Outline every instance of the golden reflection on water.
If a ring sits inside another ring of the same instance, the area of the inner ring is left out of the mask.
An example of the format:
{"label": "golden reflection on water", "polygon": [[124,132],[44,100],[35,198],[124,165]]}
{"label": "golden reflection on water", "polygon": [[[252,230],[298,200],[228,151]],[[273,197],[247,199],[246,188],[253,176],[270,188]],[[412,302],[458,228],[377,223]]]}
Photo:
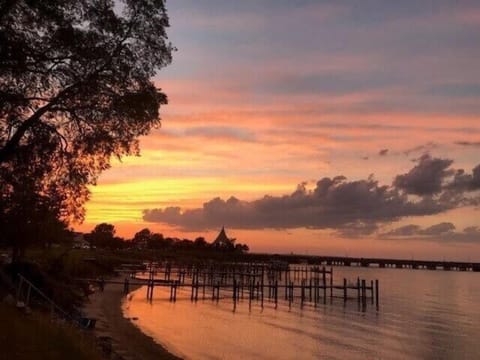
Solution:
{"label": "golden reflection on water", "polygon": [[254,301],[250,310],[248,300],[243,300],[233,312],[233,304],[229,294],[217,303],[207,299],[192,304],[188,288],[180,294],[176,303],[168,302],[169,290],[156,288],[153,303],[146,301],[146,288],[139,289],[123,304],[125,317],[139,317],[134,323],[144,331],[173,352],[190,359],[361,359],[475,359],[480,357],[480,305],[480,274],[436,271],[344,268],[335,268],[335,279],[361,277],[380,280],[381,290],[381,305],[378,312],[371,306],[364,311],[360,311],[355,300],[348,301],[346,306],[340,298],[320,305],[316,308],[310,305],[301,308],[298,300],[289,308],[288,303],[280,303],[277,310],[272,303],[266,303],[263,309]]}

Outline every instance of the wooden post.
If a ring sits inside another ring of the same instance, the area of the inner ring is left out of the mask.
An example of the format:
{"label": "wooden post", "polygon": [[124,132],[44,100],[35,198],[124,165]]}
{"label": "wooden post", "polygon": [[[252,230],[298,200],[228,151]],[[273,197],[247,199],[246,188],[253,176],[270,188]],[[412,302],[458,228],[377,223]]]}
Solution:
{"label": "wooden post", "polygon": [[205,270],[203,272],[203,281],[202,288],[203,286],[202,295],[202,299],[205,300],[205,295],[206,283],[207,279],[206,276],[207,274]]}
{"label": "wooden post", "polygon": [[378,311],[379,305],[379,282],[377,278],[375,281],[375,291],[376,307]]}
{"label": "wooden post", "polygon": [[193,303],[194,298],[195,284],[195,278],[193,274],[192,278],[191,289],[191,300]]}
{"label": "wooden post", "polygon": [[294,295],[295,294],[294,291],[295,291],[294,282],[292,281],[290,285],[291,289],[290,295],[292,298],[292,303],[295,298],[294,297]]}
{"label": "wooden post", "polygon": [[302,278],[301,287],[301,307],[303,307],[304,300],[305,296],[305,281],[307,280],[303,279]]}
{"label": "wooden post", "polygon": [[366,302],[366,280],[364,279],[362,279],[362,302],[365,306]]}
{"label": "wooden post", "polygon": [[344,302],[348,301],[347,300],[347,281],[345,277],[343,280],[343,292]]}
{"label": "wooden post", "polygon": [[233,302],[236,303],[236,297],[237,295],[236,293],[237,289],[236,280],[234,277],[233,282]]}
{"label": "wooden post", "polygon": [[333,296],[333,269],[331,266],[330,273],[330,298],[334,297]]}
{"label": "wooden post", "polygon": [[253,292],[252,278],[251,280],[249,277],[249,309],[251,309],[251,304],[253,296],[252,292]]}
{"label": "wooden post", "polygon": [[310,276],[309,283],[309,302],[312,302],[312,279]]}
{"label": "wooden post", "polygon": [[170,296],[169,300],[173,302],[174,296],[174,282],[169,282],[170,290]]}
{"label": "wooden post", "polygon": [[326,276],[326,271],[325,266],[323,266],[322,271],[323,290],[324,304],[326,301],[326,296],[327,298],[326,291],[327,293]]}
{"label": "wooden post", "polygon": [[241,297],[243,301],[244,295],[244,275],[242,271],[241,276],[241,281],[240,279],[241,283],[240,285],[241,287]]}
{"label": "wooden post", "polygon": [[291,308],[292,300],[292,296],[291,289],[292,291],[291,285],[292,287],[292,283],[291,280],[288,288],[288,292],[289,308]]}
{"label": "wooden post", "polygon": [[374,283],[372,279],[371,281],[370,287],[371,295],[371,302],[373,306],[374,303]]}
{"label": "wooden post", "polygon": [[237,281],[235,277],[234,276],[233,283],[233,292],[232,290],[233,296],[233,301],[234,311],[236,310],[237,300]]}
{"label": "wooden post", "polygon": [[197,269],[196,281],[195,292],[195,302],[199,301],[198,300],[199,283],[199,274]]}
{"label": "wooden post", "polygon": [[261,306],[263,309],[264,303],[264,267],[262,264],[261,279]]}
{"label": "wooden post", "polygon": [[357,299],[360,304],[360,298],[361,300],[360,293],[360,280],[357,276]]}
{"label": "wooden post", "polygon": [[275,301],[275,309],[277,308],[278,304],[278,280],[276,280],[275,283],[274,295]]}

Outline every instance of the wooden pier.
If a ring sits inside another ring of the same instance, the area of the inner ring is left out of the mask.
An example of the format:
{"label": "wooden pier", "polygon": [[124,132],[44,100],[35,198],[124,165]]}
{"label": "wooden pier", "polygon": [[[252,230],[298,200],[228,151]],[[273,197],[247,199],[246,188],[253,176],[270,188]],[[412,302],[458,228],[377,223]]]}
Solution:
{"label": "wooden pier", "polygon": [[[305,255],[275,255],[277,259],[293,264],[301,262],[306,262],[310,264],[320,264],[328,266],[365,267],[425,270],[461,271],[480,272],[480,263],[472,262],[467,262],[439,260],[426,260],[404,259],[378,258],[365,258],[359,257],[337,256]],[[271,256],[267,254],[250,254],[256,261],[260,261]]]}
{"label": "wooden pier", "polygon": [[152,301],[154,297],[155,288],[162,287],[169,288],[169,300],[173,302],[177,301],[177,289],[183,289],[182,295],[189,294],[192,302],[209,299],[216,301],[231,299],[234,310],[239,302],[248,300],[249,307],[256,302],[263,308],[265,303],[272,303],[276,309],[280,304],[287,304],[290,308],[295,302],[301,306],[310,305],[317,306],[335,298],[341,299],[345,302],[355,300],[364,310],[368,303],[379,308],[379,280],[368,280],[357,278],[351,281],[344,278],[338,284],[334,280],[334,274],[332,266],[328,269],[324,266],[292,265],[282,268],[268,264],[259,263],[239,264],[217,264],[204,266],[161,264],[148,264],[147,271],[136,273],[132,279],[125,279],[125,291],[128,292],[128,282],[133,281],[137,284],[147,285],[147,300]]}

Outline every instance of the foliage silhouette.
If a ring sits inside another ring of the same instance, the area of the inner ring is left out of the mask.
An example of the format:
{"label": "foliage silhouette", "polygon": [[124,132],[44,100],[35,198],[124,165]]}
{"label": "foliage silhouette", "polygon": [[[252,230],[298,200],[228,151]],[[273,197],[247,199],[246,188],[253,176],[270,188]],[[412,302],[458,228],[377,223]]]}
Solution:
{"label": "foliage silhouette", "polygon": [[90,248],[99,247],[97,248],[119,249],[124,248],[126,244],[123,239],[115,236],[115,229],[113,225],[106,223],[101,223],[96,226],[90,233],[85,235],[85,240],[90,244]]}
{"label": "foliage silhouette", "polygon": [[232,239],[226,238],[220,243],[216,240],[211,243],[207,242],[204,237],[197,237],[195,240],[166,237],[162,234],[154,233],[147,228],[138,231],[129,242],[115,236],[115,229],[112,224],[103,223],[96,226],[93,231],[85,235],[85,239],[93,246],[97,248],[121,249],[152,250],[169,250],[207,251],[230,253],[246,253],[250,250],[247,244],[235,243],[237,239]]}
{"label": "foliage silhouette", "polygon": [[[2,218],[16,219],[16,225],[29,220],[24,202],[39,213],[47,209],[52,216],[65,222],[83,220],[84,212],[83,205],[90,195],[86,185],[95,184],[100,173],[110,167],[110,158],[139,153],[138,137],[149,133],[152,128],[160,125],[159,106],[168,102],[166,97],[150,79],[157,71],[171,62],[172,47],[165,32],[169,22],[163,0],[146,0],[102,1],[88,0],[16,1],[0,0],[0,214]],[[16,233],[15,239],[22,235],[25,245],[28,241],[24,234]],[[26,177],[32,183],[22,184]],[[9,233],[15,233],[15,228],[11,226]],[[4,221],[2,228],[9,225]]]}

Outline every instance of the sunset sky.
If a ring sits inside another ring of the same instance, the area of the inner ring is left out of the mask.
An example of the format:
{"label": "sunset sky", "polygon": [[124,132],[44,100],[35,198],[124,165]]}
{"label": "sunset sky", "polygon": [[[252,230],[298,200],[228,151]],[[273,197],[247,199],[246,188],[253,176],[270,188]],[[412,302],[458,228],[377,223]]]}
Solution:
{"label": "sunset sky", "polygon": [[155,76],[155,82],[167,95],[170,103],[161,109],[162,127],[141,140],[142,157],[127,157],[102,174],[87,206],[86,220],[75,228],[87,232],[100,222],[114,223],[120,236],[128,237],[145,227],[168,236],[213,239],[224,224],[228,235],[248,244],[253,252],[266,252],[463,260],[480,261],[480,5],[479,1],[292,1],[216,1],[172,0],[167,3],[171,24],[168,36],[177,48],[171,65]]}

